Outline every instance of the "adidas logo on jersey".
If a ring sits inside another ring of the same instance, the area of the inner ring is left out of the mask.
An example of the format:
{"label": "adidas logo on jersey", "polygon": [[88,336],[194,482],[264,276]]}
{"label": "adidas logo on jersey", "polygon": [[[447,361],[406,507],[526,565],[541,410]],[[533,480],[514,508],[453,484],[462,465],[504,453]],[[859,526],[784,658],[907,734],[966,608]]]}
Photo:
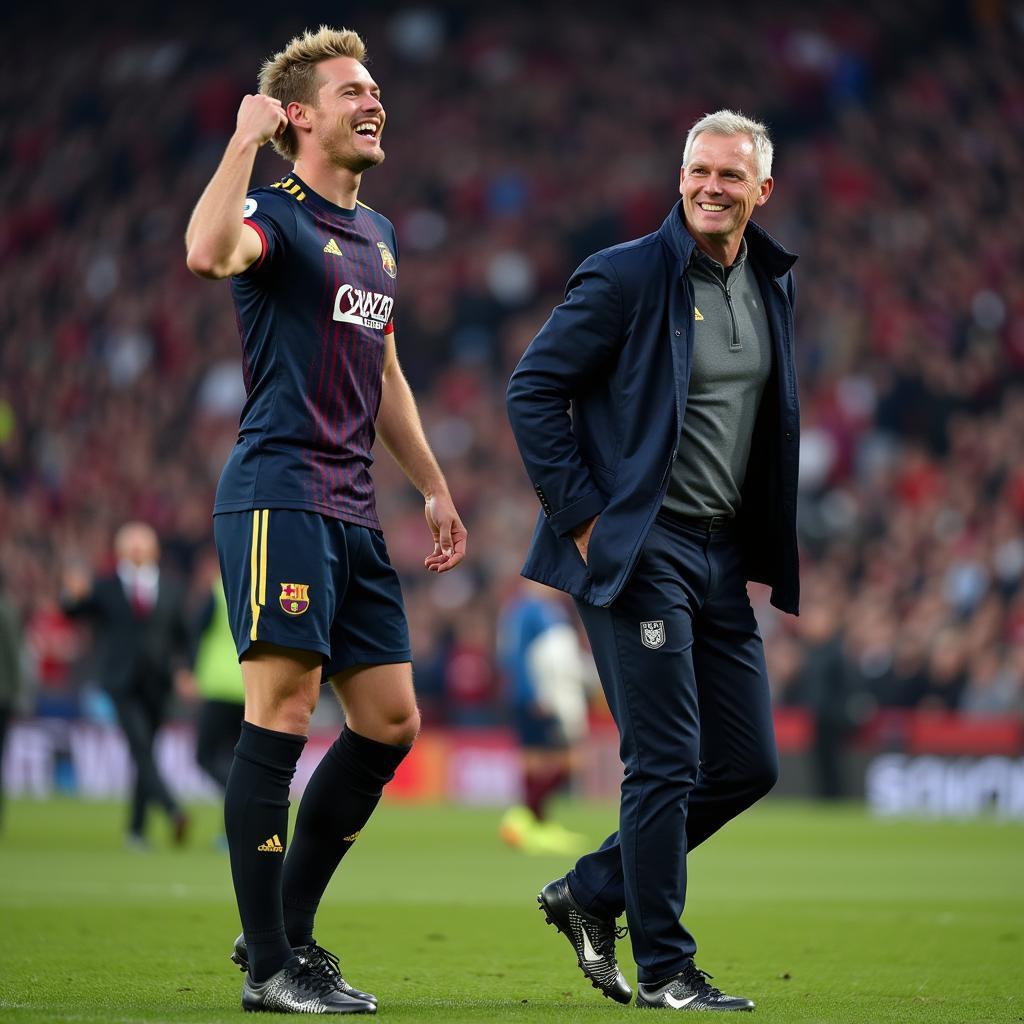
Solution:
{"label": "adidas logo on jersey", "polygon": [[257,846],[258,852],[284,853],[284,847],[280,840],[279,836],[276,834]]}
{"label": "adidas logo on jersey", "polygon": [[323,248],[323,252],[329,254],[340,256],[343,255],[342,251],[334,238],[331,238]]}
{"label": "adidas logo on jersey", "polygon": [[340,322],[356,324],[382,331],[390,320],[394,302],[392,297],[379,293],[364,290],[345,283],[338,290],[334,304],[333,319]]}

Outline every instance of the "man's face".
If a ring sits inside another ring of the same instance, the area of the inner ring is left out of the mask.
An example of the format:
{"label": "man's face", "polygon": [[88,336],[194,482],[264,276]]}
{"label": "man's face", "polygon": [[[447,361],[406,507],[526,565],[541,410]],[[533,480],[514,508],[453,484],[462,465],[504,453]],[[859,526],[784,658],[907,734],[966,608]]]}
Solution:
{"label": "man's face", "polygon": [[380,90],[363,65],[352,58],[338,57],[318,64],[320,84],[317,107],[307,109],[314,136],[332,163],[358,174],[383,162],[385,153],[379,144],[386,116],[380,101]]}
{"label": "man's face", "polygon": [[755,208],[766,203],[774,184],[770,177],[759,183],[753,141],[748,134],[726,136],[703,132],[694,140],[689,163],[681,169],[680,190],[686,223],[691,233],[725,244],[738,242]]}
{"label": "man's face", "polygon": [[119,561],[126,561],[137,567],[156,564],[159,559],[159,545],[155,532],[144,523],[125,524],[119,531],[115,543],[116,551]]}

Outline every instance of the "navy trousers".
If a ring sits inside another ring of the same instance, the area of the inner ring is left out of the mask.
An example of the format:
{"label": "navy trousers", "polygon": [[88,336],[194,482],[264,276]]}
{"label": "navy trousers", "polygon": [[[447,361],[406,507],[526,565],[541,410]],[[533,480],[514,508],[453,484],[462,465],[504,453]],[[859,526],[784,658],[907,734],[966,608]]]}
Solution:
{"label": "navy trousers", "polygon": [[619,828],[596,851],[581,858],[568,876],[571,893],[584,908],[601,918],[626,914],[639,981],[650,984],[674,976],[697,948],[693,937],[680,921],[686,899],[686,854],[767,792],[777,780],[778,768],[763,645],[748,598],[739,544],[730,528],[710,533],[664,512],[657,518],[627,587],[609,609],[577,603],[620,736],[620,752],[625,771],[621,791]]}

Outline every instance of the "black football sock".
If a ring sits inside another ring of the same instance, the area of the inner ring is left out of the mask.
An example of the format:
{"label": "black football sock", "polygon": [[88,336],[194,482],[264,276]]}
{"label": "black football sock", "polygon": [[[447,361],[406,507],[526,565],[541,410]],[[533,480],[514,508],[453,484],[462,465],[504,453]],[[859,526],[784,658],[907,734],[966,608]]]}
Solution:
{"label": "black football sock", "polygon": [[537,821],[546,821],[546,807],[550,797],[560,789],[568,781],[569,775],[568,769],[563,767],[545,769],[527,774],[524,785],[526,806],[532,811]]}
{"label": "black football sock", "polygon": [[299,757],[306,741],[303,736],[273,731],[243,722],[225,792],[224,815],[233,882],[247,948],[250,974],[255,981],[263,981],[280,969],[293,954],[285,933],[281,899],[281,879],[287,841],[289,789]]}
{"label": "black football sock", "polygon": [[392,779],[399,764],[411,748],[383,743],[359,735],[346,726],[324,756],[308,783],[299,806],[292,843],[285,861],[282,889],[286,933],[294,948],[313,942],[313,922],[321,898],[338,865],[370,817],[381,797],[384,785]]}

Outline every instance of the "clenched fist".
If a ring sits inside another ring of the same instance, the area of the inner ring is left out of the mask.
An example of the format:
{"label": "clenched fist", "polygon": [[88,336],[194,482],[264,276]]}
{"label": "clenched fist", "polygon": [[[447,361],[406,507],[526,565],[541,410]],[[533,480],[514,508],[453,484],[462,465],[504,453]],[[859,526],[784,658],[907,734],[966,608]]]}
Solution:
{"label": "clenched fist", "polygon": [[261,146],[273,138],[288,126],[288,118],[280,101],[267,95],[257,94],[244,96],[239,108],[236,124],[236,134],[252,140]]}

